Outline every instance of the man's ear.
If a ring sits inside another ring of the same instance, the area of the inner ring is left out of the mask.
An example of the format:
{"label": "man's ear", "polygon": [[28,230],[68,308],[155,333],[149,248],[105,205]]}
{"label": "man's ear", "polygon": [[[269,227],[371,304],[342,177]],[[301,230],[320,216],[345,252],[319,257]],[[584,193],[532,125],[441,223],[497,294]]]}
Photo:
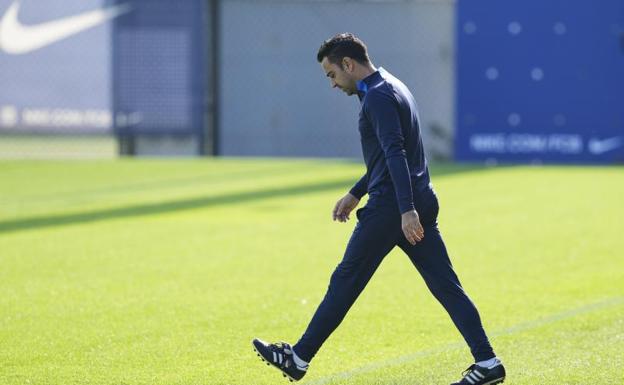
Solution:
{"label": "man's ear", "polygon": [[344,57],[342,60],[342,69],[345,71],[351,71],[352,69],[352,59],[347,57]]}

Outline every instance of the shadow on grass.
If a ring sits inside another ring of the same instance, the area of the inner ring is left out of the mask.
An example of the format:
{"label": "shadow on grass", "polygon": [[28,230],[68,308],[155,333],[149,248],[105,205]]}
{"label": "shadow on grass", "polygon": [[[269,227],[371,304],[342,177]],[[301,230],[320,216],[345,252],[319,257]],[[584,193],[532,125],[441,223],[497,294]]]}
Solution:
{"label": "shadow on grass", "polygon": [[[79,213],[50,215],[22,218],[0,222],[0,234],[25,230],[94,222],[118,218],[142,216],[223,205],[234,204],[271,198],[309,194],[343,188],[346,192],[355,181],[349,178],[318,183],[242,192],[157,203],[143,204],[84,212]],[[447,175],[472,171],[481,171],[489,167],[478,165],[437,164],[432,167],[432,174],[439,177]]]}
{"label": "shadow on grass", "polygon": [[318,183],[285,187],[280,187],[261,190],[232,193],[221,195],[195,198],[165,202],[136,205],[78,213],[31,217],[0,222],[0,234],[24,230],[94,222],[117,218],[142,216],[223,205],[240,203],[278,197],[309,194],[342,188],[347,189],[351,187],[353,179],[349,178]]}

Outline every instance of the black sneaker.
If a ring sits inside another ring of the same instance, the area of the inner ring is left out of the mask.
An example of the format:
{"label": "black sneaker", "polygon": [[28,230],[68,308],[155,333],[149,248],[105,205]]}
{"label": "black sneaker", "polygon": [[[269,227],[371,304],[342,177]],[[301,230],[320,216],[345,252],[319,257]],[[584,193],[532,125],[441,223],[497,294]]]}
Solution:
{"label": "black sneaker", "polygon": [[300,380],[306,374],[307,366],[303,368],[298,367],[294,362],[292,349],[290,345],[284,342],[274,344],[270,344],[258,339],[254,339],[252,342],[254,350],[261,359],[268,365],[273,365],[281,371],[284,377],[287,377],[291,382]]}
{"label": "black sneaker", "polygon": [[500,363],[495,366],[490,368],[481,367],[475,364],[472,365],[463,373],[464,377],[458,382],[451,384],[452,385],[491,385],[503,383],[506,377],[506,373],[503,365]]}

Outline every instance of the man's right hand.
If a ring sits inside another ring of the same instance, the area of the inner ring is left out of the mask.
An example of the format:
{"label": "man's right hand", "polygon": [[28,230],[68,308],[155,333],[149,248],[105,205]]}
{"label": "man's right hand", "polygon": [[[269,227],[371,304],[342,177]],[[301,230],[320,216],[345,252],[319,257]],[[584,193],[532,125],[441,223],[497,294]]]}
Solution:
{"label": "man's right hand", "polygon": [[332,216],[334,221],[345,222],[349,220],[349,216],[352,211],[359,203],[359,199],[352,195],[351,193],[347,193],[345,196],[338,200],[332,212]]}

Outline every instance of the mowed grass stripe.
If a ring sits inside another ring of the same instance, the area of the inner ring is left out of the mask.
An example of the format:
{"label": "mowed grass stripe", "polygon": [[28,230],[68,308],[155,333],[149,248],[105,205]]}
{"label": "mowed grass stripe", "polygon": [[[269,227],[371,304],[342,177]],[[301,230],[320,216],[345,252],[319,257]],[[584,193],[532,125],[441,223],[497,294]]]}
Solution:
{"label": "mowed grass stripe", "polygon": [[[534,320],[523,322],[506,329],[493,331],[489,335],[493,342],[497,340],[498,337],[517,334],[525,332],[530,332],[535,329],[582,315],[613,307],[622,306],[624,303],[624,297],[615,297],[580,306],[582,307],[571,309]],[[315,380],[304,382],[308,385],[322,385],[356,376],[365,375],[383,368],[408,364],[415,360],[440,354],[451,350],[462,349],[466,346],[464,341],[457,342],[409,354],[391,358],[380,362],[371,363],[351,371],[337,373],[327,377]]]}
{"label": "mowed grass stripe", "polygon": [[240,160],[225,161],[219,160],[201,161],[177,160],[166,162],[156,160],[77,162],[28,162],[22,167],[15,167],[13,162],[0,162],[0,218],[5,219],[72,211],[79,211],[135,205],[139,203],[154,203],[219,195],[244,191],[309,184],[344,178],[349,175],[356,179],[362,171],[362,166],[344,162],[333,163],[326,167],[318,168],[327,162],[299,160],[284,162],[251,159],[246,161]]}

